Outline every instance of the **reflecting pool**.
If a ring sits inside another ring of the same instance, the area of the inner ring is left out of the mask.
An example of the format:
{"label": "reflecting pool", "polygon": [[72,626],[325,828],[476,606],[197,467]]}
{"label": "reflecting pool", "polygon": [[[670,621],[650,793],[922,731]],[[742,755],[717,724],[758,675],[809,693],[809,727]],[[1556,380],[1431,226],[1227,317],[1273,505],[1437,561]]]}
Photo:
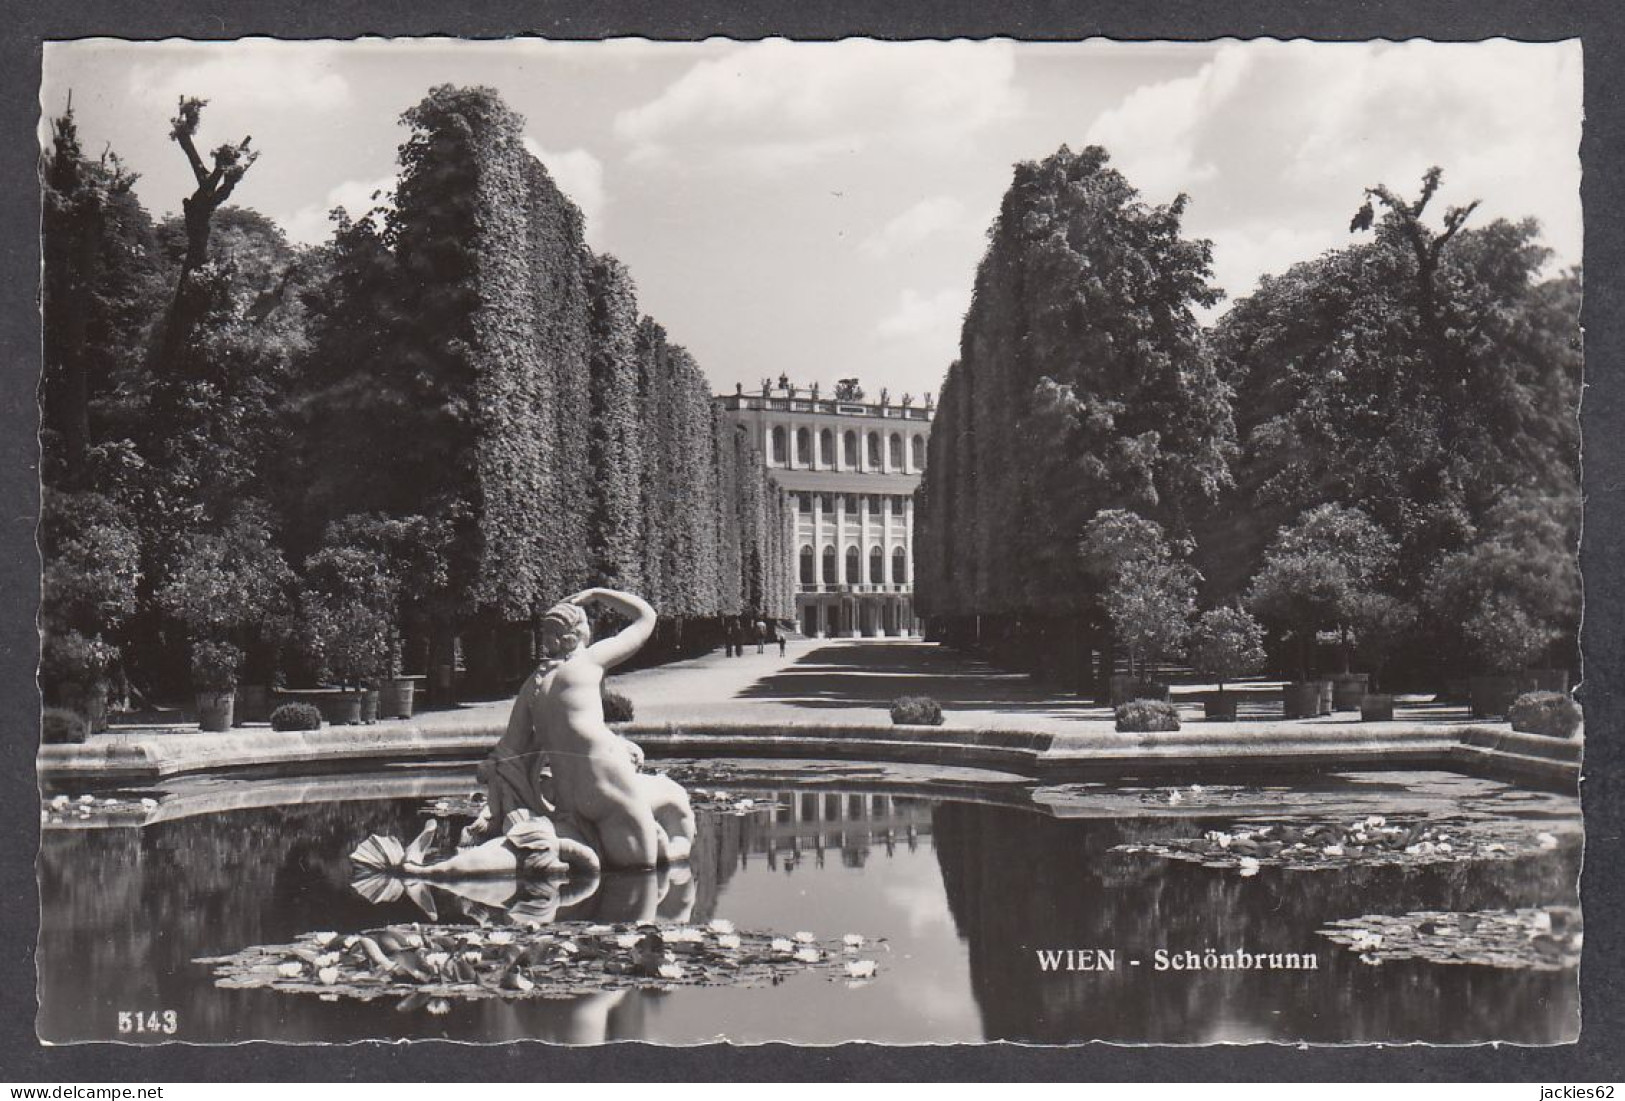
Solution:
{"label": "reflecting pool", "polygon": [[[342,933],[429,919],[418,901],[402,895],[373,903],[354,888],[347,853],[369,833],[413,836],[437,798],[471,790],[472,772],[442,770],[380,780],[332,778],[302,787],[283,781],[189,781],[147,794],[159,804],[146,823],[48,822],[39,861],[42,913],[38,1031],[44,1040],[328,1041],[423,1036],[494,1042],[526,1037],[577,1044],[630,1038],[682,1044],[710,1041],[1073,1042],[1564,1042],[1578,1035],[1578,981],[1573,967],[1536,970],[1406,959],[1371,962],[1320,933],[1330,922],[1376,914],[1504,911],[1575,906],[1580,824],[1574,801],[1438,773],[1344,774],[1282,787],[1190,789],[1091,785],[1041,788],[1016,778],[949,785],[926,773],[738,761],[699,786],[749,793],[758,806],[743,814],[704,810],[690,868],[654,875],[607,874],[584,899],[544,888],[430,892],[439,922],[506,919],[703,924],[724,918],[743,930],[878,937],[876,977],[862,983],[810,972],[761,987],[712,986],[604,991],[566,999],[484,999],[436,1007],[217,987],[210,967],[194,961],[327,929]],[[1401,863],[1307,871],[1268,865],[1239,872],[1145,849],[1255,822],[1297,823],[1386,813],[1391,817],[1542,836],[1541,844],[1499,859]],[[1314,956],[1312,971],[1157,970],[1157,952],[1209,951]],[[120,1015],[173,1012],[176,1031],[119,1031]],[[1049,971],[1039,954],[1070,951]]]}

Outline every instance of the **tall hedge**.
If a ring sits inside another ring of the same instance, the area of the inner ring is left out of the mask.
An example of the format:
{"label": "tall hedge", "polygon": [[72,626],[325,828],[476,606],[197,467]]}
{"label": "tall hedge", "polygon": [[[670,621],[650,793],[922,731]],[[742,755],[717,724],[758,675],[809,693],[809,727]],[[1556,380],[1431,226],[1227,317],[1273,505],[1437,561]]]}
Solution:
{"label": "tall hedge", "polygon": [[1078,645],[1079,623],[1102,624],[1097,594],[1077,549],[1088,519],[1101,509],[1129,508],[1183,534],[1193,508],[1228,484],[1233,435],[1228,395],[1193,311],[1218,297],[1208,284],[1210,245],[1181,236],[1184,197],[1164,207],[1145,203],[1097,146],[1075,153],[1064,147],[1042,162],[1017,164],[979,268],[961,336],[960,355],[943,384],[917,514],[918,601],[923,613],[1006,632],[1036,661]]}
{"label": "tall hedge", "polygon": [[642,499],[645,445],[638,337],[639,317],[635,288],[628,270],[612,256],[597,257],[590,271],[591,303],[591,415],[589,431],[593,495],[589,529],[594,575],[601,584],[637,590],[644,587],[645,510]]}

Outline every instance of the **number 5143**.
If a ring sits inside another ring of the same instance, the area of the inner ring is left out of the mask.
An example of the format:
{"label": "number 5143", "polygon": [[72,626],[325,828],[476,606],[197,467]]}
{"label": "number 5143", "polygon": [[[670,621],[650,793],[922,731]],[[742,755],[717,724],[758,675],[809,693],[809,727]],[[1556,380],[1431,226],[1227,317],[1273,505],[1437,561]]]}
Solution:
{"label": "number 5143", "polygon": [[157,1033],[173,1035],[178,1031],[178,1013],[174,1010],[158,1011],[119,1011],[118,1016],[118,1033],[123,1034]]}

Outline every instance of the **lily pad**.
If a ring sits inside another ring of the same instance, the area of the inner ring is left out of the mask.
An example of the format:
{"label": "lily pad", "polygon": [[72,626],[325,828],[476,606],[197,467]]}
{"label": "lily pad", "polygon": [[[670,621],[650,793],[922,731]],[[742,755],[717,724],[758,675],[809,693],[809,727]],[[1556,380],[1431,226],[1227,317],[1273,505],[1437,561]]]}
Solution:
{"label": "lily pad", "polygon": [[267,988],[288,992],[361,999],[422,997],[426,1006],[432,1000],[555,997],[636,987],[666,989],[682,986],[757,986],[779,983],[792,974],[819,973],[832,980],[849,978],[850,957],[841,954],[842,941],[793,943],[768,933],[689,925],[562,923],[539,927],[490,931],[468,926],[415,924],[384,927],[334,940],[326,933],[307,933],[291,944],[254,946],[230,955],[196,960],[213,968],[217,987],[227,988]]}
{"label": "lily pad", "polygon": [[1398,915],[1371,915],[1336,921],[1318,933],[1358,953],[1363,963],[1378,965],[1391,960],[1418,959],[1441,964],[1471,964],[1506,969],[1554,971],[1576,968],[1581,960],[1582,930],[1580,911],[1569,906],[1537,909],[1497,910],[1466,912],[1422,911]]}
{"label": "lily pad", "polygon": [[1558,847],[1557,838],[1527,822],[1468,819],[1390,819],[1377,815],[1351,821],[1301,821],[1266,823],[1239,823],[1230,830],[1209,830],[1201,838],[1177,838],[1117,845],[1112,852],[1149,854],[1237,871],[1244,876],[1255,875],[1261,867],[1277,867],[1292,871],[1326,871],[1358,866],[1411,866],[1474,861],[1506,861],[1550,851]]}

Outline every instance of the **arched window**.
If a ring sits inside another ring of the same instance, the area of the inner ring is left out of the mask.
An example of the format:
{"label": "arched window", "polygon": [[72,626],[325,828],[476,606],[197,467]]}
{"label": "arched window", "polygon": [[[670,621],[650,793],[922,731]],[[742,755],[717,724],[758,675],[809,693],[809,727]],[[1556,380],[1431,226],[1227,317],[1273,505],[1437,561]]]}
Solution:
{"label": "arched window", "polygon": [[839,580],[837,576],[837,558],[836,551],[833,545],[826,545],[823,552],[823,579],[826,584],[836,584]]}
{"label": "arched window", "polygon": [[900,434],[894,433],[889,438],[890,465],[894,471],[901,471],[904,467],[904,454],[903,441]]}
{"label": "arched window", "polygon": [[915,435],[912,439],[912,457],[915,470],[923,470],[925,466],[926,456],[925,440],[923,436]]}
{"label": "arched window", "polygon": [[869,432],[867,436],[867,452],[869,468],[873,470],[879,470],[882,465],[880,435],[875,432]]}
{"label": "arched window", "polygon": [[821,465],[832,468],[835,464],[835,450],[833,433],[827,428],[820,431],[819,442],[819,456]]}
{"label": "arched window", "polygon": [[807,427],[797,428],[796,437],[796,448],[797,462],[804,466],[813,466],[811,435]]}
{"label": "arched window", "polygon": [[812,545],[804,545],[800,552],[800,581],[802,585],[807,586],[816,584],[815,569],[815,554]]}
{"label": "arched window", "polygon": [[849,469],[856,469],[859,464],[858,440],[856,432],[848,430],[844,435],[843,441],[844,447],[844,466]]}
{"label": "arched window", "polygon": [[906,555],[903,547],[897,546],[892,553],[892,580],[894,584],[906,584]]}
{"label": "arched window", "polygon": [[872,547],[870,554],[870,583],[878,585],[885,583],[884,566],[884,556],[882,548],[877,544]]}
{"label": "arched window", "polygon": [[783,464],[787,461],[786,438],[785,429],[781,426],[776,426],[772,429],[771,438],[771,454],[768,461],[773,464]]}
{"label": "arched window", "polygon": [[859,548],[854,545],[847,548],[845,557],[846,561],[846,584],[861,584],[861,565]]}

